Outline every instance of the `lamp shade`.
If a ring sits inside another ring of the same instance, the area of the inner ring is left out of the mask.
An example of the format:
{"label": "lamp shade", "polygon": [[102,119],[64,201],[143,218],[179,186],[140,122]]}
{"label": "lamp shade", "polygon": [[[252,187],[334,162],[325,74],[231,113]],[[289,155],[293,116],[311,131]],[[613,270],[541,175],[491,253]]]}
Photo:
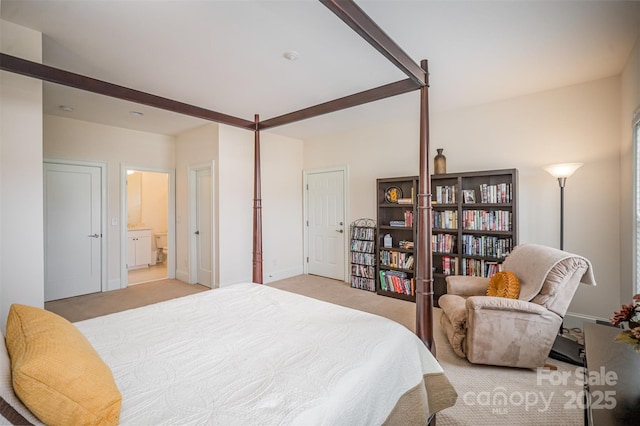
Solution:
{"label": "lamp shade", "polygon": [[583,163],[564,163],[560,164],[556,164],[543,167],[547,172],[556,178],[567,178],[571,176],[577,169],[583,165]]}

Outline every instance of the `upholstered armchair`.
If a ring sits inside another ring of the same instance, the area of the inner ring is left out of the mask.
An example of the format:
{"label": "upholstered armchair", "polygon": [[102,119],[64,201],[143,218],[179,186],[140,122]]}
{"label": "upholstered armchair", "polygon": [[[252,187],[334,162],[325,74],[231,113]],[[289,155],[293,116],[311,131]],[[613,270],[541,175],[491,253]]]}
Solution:
{"label": "upholstered armchair", "polygon": [[549,247],[533,244],[518,245],[503,262],[503,270],[512,272],[519,279],[520,291],[517,299],[485,296],[490,279],[466,276],[447,276],[447,293],[439,298],[439,305],[442,310],[440,321],[443,329],[455,353],[473,363],[526,368],[543,367],[579,283],[596,285],[590,262],[583,257]]}

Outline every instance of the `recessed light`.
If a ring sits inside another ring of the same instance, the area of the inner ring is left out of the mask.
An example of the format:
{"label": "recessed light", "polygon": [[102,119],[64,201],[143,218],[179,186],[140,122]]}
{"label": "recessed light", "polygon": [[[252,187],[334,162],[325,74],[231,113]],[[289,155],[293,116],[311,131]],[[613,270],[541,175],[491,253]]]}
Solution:
{"label": "recessed light", "polygon": [[138,111],[130,111],[129,114],[136,117],[140,117],[144,115],[142,112]]}
{"label": "recessed light", "polygon": [[300,55],[298,52],[294,51],[287,51],[283,53],[283,57],[288,60],[293,61],[297,60],[300,56]]}
{"label": "recessed light", "polygon": [[60,104],[59,109],[66,112],[71,112],[75,109],[73,107],[65,105],[61,105]]}

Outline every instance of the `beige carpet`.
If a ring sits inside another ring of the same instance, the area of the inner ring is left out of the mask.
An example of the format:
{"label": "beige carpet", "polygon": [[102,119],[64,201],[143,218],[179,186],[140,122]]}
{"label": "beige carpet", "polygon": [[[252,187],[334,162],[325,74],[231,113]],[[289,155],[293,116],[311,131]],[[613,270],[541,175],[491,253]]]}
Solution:
{"label": "beige carpet", "polygon": [[[552,360],[548,361],[558,367],[557,373],[546,369],[539,371],[474,365],[454,354],[440,329],[438,321],[440,310],[435,308],[434,335],[437,358],[459,395],[456,405],[441,412],[437,417],[437,426],[456,425],[551,425],[576,426],[584,424],[579,395],[582,389],[577,376],[578,372],[575,366]],[[302,275],[267,284],[270,286],[356,309],[384,316],[402,324],[411,330],[415,331],[415,303],[379,296],[374,293],[351,288],[348,284],[339,281],[308,275]],[[74,321],[186,295],[191,292],[207,290],[206,287],[190,285],[173,280],[166,280],[155,283],[141,284],[125,289],[107,293],[101,293],[47,303],[45,307]],[[567,378],[561,379],[563,373]]]}
{"label": "beige carpet", "polygon": [[73,322],[96,317],[122,311],[184,296],[201,291],[209,290],[209,288],[199,285],[192,285],[176,280],[161,280],[152,282],[133,285],[127,288],[101,293],[96,293],[48,302],[45,303],[45,309],[55,313]]}

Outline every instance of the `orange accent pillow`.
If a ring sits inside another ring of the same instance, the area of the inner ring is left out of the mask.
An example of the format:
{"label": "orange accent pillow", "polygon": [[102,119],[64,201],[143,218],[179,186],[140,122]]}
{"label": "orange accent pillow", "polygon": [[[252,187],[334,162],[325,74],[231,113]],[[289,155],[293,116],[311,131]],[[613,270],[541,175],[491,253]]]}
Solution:
{"label": "orange accent pillow", "polygon": [[520,282],[516,275],[508,271],[502,271],[495,274],[491,279],[486,292],[487,296],[501,297],[514,299],[518,298],[520,290]]}
{"label": "orange accent pillow", "polygon": [[13,303],[10,308],[6,328],[6,343],[11,362],[13,388],[16,394],[35,416],[48,425],[95,425],[106,426],[118,424],[121,407],[121,394],[117,388],[111,371],[83,334],[67,320],[53,313],[37,308]]}

